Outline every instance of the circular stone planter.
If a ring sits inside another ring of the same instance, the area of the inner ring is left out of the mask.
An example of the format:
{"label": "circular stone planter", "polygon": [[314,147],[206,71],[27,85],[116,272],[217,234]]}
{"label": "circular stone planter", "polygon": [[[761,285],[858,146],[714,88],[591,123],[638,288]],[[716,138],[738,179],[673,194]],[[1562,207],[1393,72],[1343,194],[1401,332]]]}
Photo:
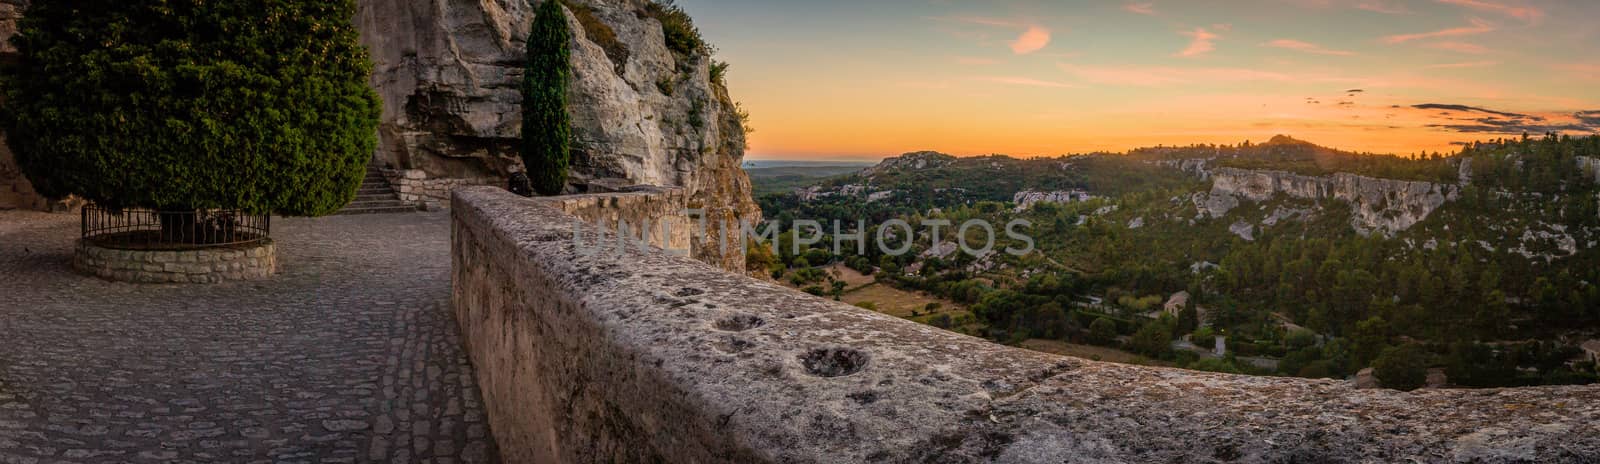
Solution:
{"label": "circular stone planter", "polygon": [[274,244],[269,240],[244,245],[188,250],[134,250],[106,248],[85,240],[79,240],[72,265],[79,272],[115,281],[142,283],[217,283],[228,281],[265,279],[275,274],[277,269]]}

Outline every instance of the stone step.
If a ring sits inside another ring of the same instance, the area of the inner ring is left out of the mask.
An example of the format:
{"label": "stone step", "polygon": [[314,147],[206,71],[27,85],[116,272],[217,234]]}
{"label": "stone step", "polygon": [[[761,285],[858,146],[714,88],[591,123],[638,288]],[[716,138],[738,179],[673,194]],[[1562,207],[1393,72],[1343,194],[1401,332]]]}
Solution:
{"label": "stone step", "polygon": [[397,196],[391,194],[389,195],[359,195],[351,201],[354,202],[362,202],[385,201],[401,201]]}
{"label": "stone step", "polygon": [[415,207],[410,203],[404,202],[394,198],[389,198],[385,199],[372,199],[366,200],[358,199],[346,205],[345,208],[389,207],[396,206],[407,207],[405,206]]}
{"label": "stone step", "polygon": [[368,187],[362,186],[357,193],[359,195],[375,195],[389,194],[391,195],[395,193],[392,189],[386,186],[380,187]]}
{"label": "stone step", "polygon": [[357,208],[344,208],[335,214],[341,215],[366,214],[398,213],[411,212],[416,212],[420,210],[414,206],[402,205],[404,206],[379,207]]}

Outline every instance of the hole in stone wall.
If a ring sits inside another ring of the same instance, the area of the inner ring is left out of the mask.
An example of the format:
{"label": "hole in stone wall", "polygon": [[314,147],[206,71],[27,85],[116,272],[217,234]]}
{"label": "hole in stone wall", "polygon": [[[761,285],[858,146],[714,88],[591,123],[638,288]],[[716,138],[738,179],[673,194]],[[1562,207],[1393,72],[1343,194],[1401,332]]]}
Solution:
{"label": "hole in stone wall", "polygon": [[866,365],[868,361],[867,354],[858,350],[846,348],[829,348],[812,350],[800,356],[800,360],[807,372],[820,377],[837,377],[850,375],[861,371]]}
{"label": "hole in stone wall", "polygon": [[715,327],[720,330],[737,332],[752,329],[764,325],[765,321],[757,316],[746,314],[738,314],[715,321]]}
{"label": "hole in stone wall", "polygon": [[706,293],[702,290],[690,287],[683,287],[675,292],[673,296],[684,297],[694,296]]}

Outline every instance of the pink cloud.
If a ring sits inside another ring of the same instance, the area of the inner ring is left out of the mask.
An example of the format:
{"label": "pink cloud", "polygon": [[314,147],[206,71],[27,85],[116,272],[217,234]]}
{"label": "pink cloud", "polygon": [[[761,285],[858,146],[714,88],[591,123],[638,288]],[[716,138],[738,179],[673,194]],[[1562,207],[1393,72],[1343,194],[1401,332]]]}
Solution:
{"label": "pink cloud", "polygon": [[1058,88],[1075,88],[1079,86],[1070,83],[1056,82],[1025,77],[1007,76],[991,76],[978,78],[977,80],[988,82],[1011,85],[1037,87]]}
{"label": "pink cloud", "polygon": [[1267,81],[1288,82],[1308,80],[1324,80],[1320,77],[1310,76],[1297,76],[1274,72],[1240,68],[1197,68],[1150,66],[1101,66],[1058,64],[1059,69],[1084,81],[1099,84],[1155,87],[1160,86],[1201,82],[1222,82]]}
{"label": "pink cloud", "polygon": [[1051,38],[1051,34],[1049,30],[1038,26],[1029,26],[1016,40],[1010,43],[1010,47],[1015,54],[1022,55],[1032,53],[1042,49],[1049,44]]}
{"label": "pink cloud", "polygon": [[1536,22],[1544,17],[1544,12],[1538,8],[1513,6],[1481,0],[1435,0],[1440,3],[1449,4],[1485,12],[1501,14],[1529,22]]}
{"label": "pink cloud", "polygon": [[1339,56],[1348,56],[1355,55],[1354,52],[1339,50],[1328,49],[1316,44],[1290,39],[1278,39],[1262,44],[1265,46],[1293,50],[1308,53]]}
{"label": "pink cloud", "polygon": [[938,21],[950,21],[998,27],[1013,27],[1018,28],[1025,27],[1025,24],[1014,21],[1004,19],[976,16],[942,16],[929,18]]}
{"label": "pink cloud", "polygon": [[1401,4],[1393,4],[1385,0],[1366,0],[1356,5],[1356,8],[1363,10],[1387,14],[1407,14],[1411,12]]}
{"label": "pink cloud", "polygon": [[1129,3],[1122,8],[1126,11],[1137,14],[1150,15],[1155,15],[1156,11],[1153,3]]}
{"label": "pink cloud", "polygon": [[1042,49],[1050,43],[1051,37],[1050,29],[1033,24],[1011,20],[979,16],[941,16],[927,18],[935,21],[950,22],[956,22],[1003,28],[1022,29],[1021,34],[1014,40],[1007,43],[1013,52],[1020,55],[1032,53]]}
{"label": "pink cloud", "polygon": [[1430,48],[1455,52],[1469,54],[1484,54],[1492,51],[1484,46],[1470,43],[1449,41],[1429,43],[1423,46]]}
{"label": "pink cloud", "polygon": [[1600,80],[1600,64],[1578,63],[1569,63],[1565,64],[1558,64],[1551,66],[1554,68],[1585,80]]}
{"label": "pink cloud", "polygon": [[1425,66],[1424,69],[1447,69],[1468,68],[1487,67],[1499,65],[1501,63],[1497,61],[1476,61],[1472,62],[1448,63]]}
{"label": "pink cloud", "polygon": [[1177,56],[1186,57],[1191,57],[1200,56],[1215,50],[1215,40],[1222,37],[1214,33],[1209,32],[1204,28],[1197,28],[1191,32],[1181,32],[1181,34],[1190,37],[1191,41],[1187,48],[1177,54]]}
{"label": "pink cloud", "polygon": [[1495,25],[1482,19],[1472,18],[1469,26],[1441,30],[1423,33],[1395,35],[1384,37],[1383,41],[1390,44],[1397,44],[1420,39],[1474,35],[1495,31]]}
{"label": "pink cloud", "polygon": [[995,59],[987,58],[962,56],[954,57],[954,61],[959,64],[971,66],[982,66],[998,64],[1000,61]]}

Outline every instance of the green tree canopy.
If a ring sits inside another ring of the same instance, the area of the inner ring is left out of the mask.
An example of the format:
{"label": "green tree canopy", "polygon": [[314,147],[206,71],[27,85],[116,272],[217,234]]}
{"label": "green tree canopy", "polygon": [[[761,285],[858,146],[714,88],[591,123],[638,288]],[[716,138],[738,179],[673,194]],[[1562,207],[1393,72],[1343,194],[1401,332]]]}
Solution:
{"label": "green tree canopy", "polygon": [[167,209],[234,208],[257,213],[320,215],[334,212],[354,197],[375,147],[380,101],[368,84],[372,66],[351,21],[356,8],[354,0],[171,0],[155,2],[86,0],[69,2],[34,2],[13,40],[22,58],[0,72],[5,104],[0,116],[21,169],[41,192],[52,196],[79,195],[109,208],[134,206]]}
{"label": "green tree canopy", "polygon": [[1412,344],[1407,344],[1386,349],[1373,363],[1374,373],[1384,387],[1401,390],[1414,390],[1425,385],[1427,373],[1427,355],[1419,346]]}
{"label": "green tree canopy", "polygon": [[570,115],[568,111],[567,90],[572,78],[570,48],[571,33],[563,7],[558,1],[546,0],[538,8],[527,42],[527,65],[522,86],[523,140],[521,156],[535,190],[542,195],[559,195],[565,187],[570,159]]}

